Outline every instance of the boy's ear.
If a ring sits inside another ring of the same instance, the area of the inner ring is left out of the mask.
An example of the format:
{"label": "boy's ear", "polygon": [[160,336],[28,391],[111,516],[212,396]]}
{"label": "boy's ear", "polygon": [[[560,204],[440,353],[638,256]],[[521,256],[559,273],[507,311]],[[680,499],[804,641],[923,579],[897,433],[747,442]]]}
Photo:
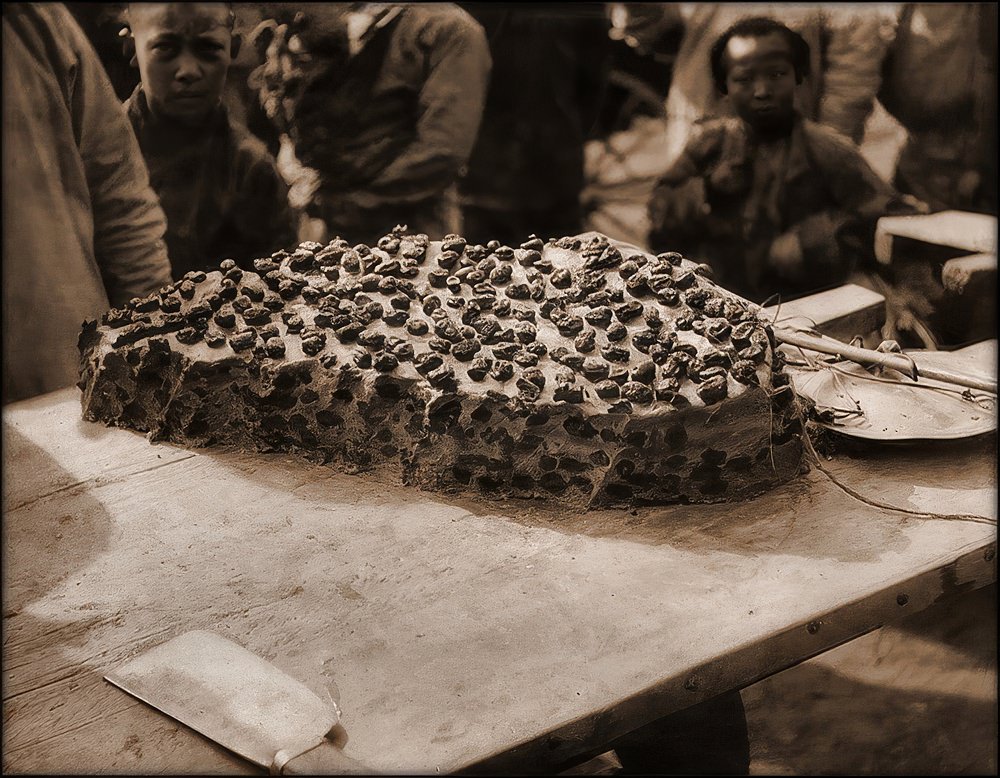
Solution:
{"label": "boy's ear", "polygon": [[238,33],[234,33],[231,37],[230,55],[232,60],[236,60],[241,49],[242,41],[242,35]]}

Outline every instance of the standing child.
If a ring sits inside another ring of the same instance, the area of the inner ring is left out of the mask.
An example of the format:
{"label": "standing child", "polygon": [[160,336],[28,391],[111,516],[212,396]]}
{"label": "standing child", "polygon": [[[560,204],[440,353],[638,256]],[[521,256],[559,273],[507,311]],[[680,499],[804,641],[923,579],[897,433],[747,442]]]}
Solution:
{"label": "standing child", "polygon": [[354,242],[374,243],[398,224],[436,239],[461,230],[457,182],[471,154],[481,122],[491,63],[485,31],[469,14],[450,3],[308,3],[299,5],[267,4],[274,15],[259,26],[254,39],[266,61],[255,73],[262,105],[282,136],[278,163],[292,187],[293,201],[307,213],[309,236],[321,241],[338,235]]}
{"label": "standing child", "polygon": [[233,33],[234,17],[230,3],[130,3],[128,17],[141,82],[125,105],[148,167],[151,181],[168,219],[166,239],[175,280],[191,270],[205,270],[230,257],[249,269],[253,260],[295,243],[295,232],[286,187],[263,143],[230,119],[221,101],[228,69],[239,48],[241,38]]}
{"label": "standing child", "polygon": [[651,245],[655,250],[677,250],[711,266],[720,284],[758,303],[777,294],[786,299],[846,282],[854,270],[864,266],[872,253],[875,221],[887,213],[909,213],[915,210],[868,166],[854,143],[834,130],[803,118],[794,108],[795,90],[809,71],[809,47],[802,37],[776,20],[756,17],[736,22],[714,43],[709,60],[716,88],[727,97],[736,116],[706,121],[656,187],[650,203]]}

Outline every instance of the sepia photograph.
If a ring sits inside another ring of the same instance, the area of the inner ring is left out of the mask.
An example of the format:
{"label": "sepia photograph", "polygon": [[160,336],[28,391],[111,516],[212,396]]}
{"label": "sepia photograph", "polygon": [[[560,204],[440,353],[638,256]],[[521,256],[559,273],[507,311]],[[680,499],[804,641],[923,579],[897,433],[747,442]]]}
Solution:
{"label": "sepia photograph", "polygon": [[8,2],[2,4],[2,768],[4,775],[997,775],[997,3],[201,2]]}

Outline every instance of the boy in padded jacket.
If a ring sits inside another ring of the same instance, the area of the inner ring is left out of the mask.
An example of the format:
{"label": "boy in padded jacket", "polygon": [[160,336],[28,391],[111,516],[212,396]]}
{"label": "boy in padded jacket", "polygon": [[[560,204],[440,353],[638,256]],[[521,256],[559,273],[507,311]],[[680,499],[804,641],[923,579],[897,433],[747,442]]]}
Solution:
{"label": "boy in padded jacket", "polygon": [[230,118],[221,100],[230,63],[238,51],[240,38],[233,33],[234,16],[229,3],[130,3],[128,19],[141,81],[125,107],[148,167],[152,185],[167,216],[167,241],[174,280],[188,272],[213,268],[230,257],[245,269],[252,269],[252,261],[296,243],[294,216],[288,201],[287,188],[263,143]]}
{"label": "boy in padded jacket", "polygon": [[803,118],[794,108],[795,87],[809,72],[809,47],[800,36],[776,20],[758,17],[736,23],[719,38],[711,50],[711,69],[717,89],[727,97],[736,116],[704,121],[655,188],[650,204],[651,246],[656,251],[674,250],[711,265],[718,283],[757,303],[778,295],[785,300],[845,282],[856,269],[863,268],[871,254],[876,220],[887,213],[912,213],[915,209],[874,173],[851,141],[830,128]]}

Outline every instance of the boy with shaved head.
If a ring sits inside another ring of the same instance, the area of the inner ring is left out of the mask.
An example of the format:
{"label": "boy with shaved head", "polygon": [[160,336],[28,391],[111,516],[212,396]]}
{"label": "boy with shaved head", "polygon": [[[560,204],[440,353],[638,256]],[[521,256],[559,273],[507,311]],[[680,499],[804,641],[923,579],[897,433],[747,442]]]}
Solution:
{"label": "boy with shaved head", "polygon": [[222,101],[228,69],[240,46],[240,37],[234,34],[234,15],[230,3],[131,3],[127,12],[130,39],[134,44],[133,65],[139,67],[141,82],[125,106],[149,169],[151,183],[167,216],[168,228],[166,236],[174,277],[215,266],[228,257],[251,269],[252,260],[295,243],[293,216],[287,200],[287,190],[266,147],[243,127],[230,120]]}
{"label": "boy with shaved head", "polygon": [[872,260],[875,222],[887,213],[912,213],[917,204],[907,202],[873,172],[851,140],[832,129],[804,118],[796,108],[796,90],[810,71],[810,48],[802,37],[780,22],[761,16],[738,21],[715,41],[708,63],[716,89],[728,102],[734,116],[704,121],[654,190],[650,206],[650,246],[656,250],[676,250],[711,265],[720,284],[758,303],[778,294],[786,299],[842,283]]}

